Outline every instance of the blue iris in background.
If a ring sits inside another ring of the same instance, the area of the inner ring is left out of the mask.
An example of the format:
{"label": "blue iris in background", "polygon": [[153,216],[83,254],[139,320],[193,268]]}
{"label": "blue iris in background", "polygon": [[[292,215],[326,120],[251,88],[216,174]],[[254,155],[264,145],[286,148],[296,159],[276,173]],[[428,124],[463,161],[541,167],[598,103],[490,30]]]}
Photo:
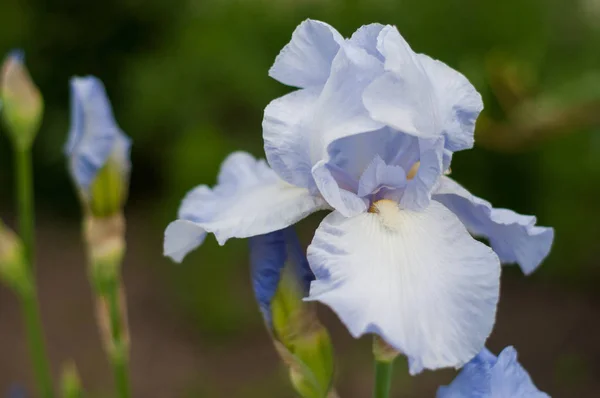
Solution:
{"label": "blue iris in background", "polygon": [[451,384],[438,389],[437,398],[549,398],[549,396],[536,388],[527,372],[517,360],[517,351],[512,347],[507,347],[496,357],[489,350],[485,349],[466,365]]}
{"label": "blue iris in background", "polygon": [[65,149],[69,162],[69,170],[77,186],[84,195],[89,195],[89,189],[100,170],[109,163],[112,165],[124,182],[128,181],[130,169],[130,151],[131,141],[118,126],[114,118],[112,109],[103,84],[98,78],[92,76],[72,78],[70,82],[71,90],[71,124]]}

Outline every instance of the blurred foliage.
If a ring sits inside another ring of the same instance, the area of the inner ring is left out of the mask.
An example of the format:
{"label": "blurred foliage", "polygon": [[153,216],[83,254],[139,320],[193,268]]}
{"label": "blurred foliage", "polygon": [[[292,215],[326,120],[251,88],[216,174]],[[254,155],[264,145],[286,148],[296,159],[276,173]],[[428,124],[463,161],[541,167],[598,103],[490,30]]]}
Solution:
{"label": "blurred foliage", "polygon": [[[74,218],[78,208],[67,173],[62,150],[69,122],[68,79],[74,75],[95,74],[104,81],[122,129],[134,138],[132,186],[128,210],[151,212],[157,236],[173,217],[185,192],[200,183],[213,184],[221,161],[230,151],[241,149],[262,157],[261,121],[263,109],[269,101],[291,90],[266,76],[270,65],[299,22],[308,17],[327,21],[348,36],[361,25],[372,22],[396,24],[415,50],[442,60],[467,75],[483,95],[486,108],[478,124],[476,149],[455,155],[452,175],[475,194],[489,200],[495,205],[538,216],[540,224],[556,227],[556,243],[549,260],[533,278],[547,278],[592,287],[600,281],[600,203],[600,0],[512,0],[496,1],[346,0],[106,0],[98,3],[75,0],[3,0],[0,6],[0,54],[21,46],[27,53],[27,64],[46,101],[47,111],[35,148],[38,206],[43,210]],[[240,289],[249,289],[244,241],[231,241],[223,250],[210,237],[201,250],[193,253],[182,267],[163,267],[173,282],[173,293],[207,331],[215,335],[234,333],[250,322],[260,323],[253,304],[235,299]],[[0,202],[10,208],[11,158],[5,133],[0,136]],[[307,243],[318,217],[302,225]],[[148,246],[160,260],[160,247]]]}

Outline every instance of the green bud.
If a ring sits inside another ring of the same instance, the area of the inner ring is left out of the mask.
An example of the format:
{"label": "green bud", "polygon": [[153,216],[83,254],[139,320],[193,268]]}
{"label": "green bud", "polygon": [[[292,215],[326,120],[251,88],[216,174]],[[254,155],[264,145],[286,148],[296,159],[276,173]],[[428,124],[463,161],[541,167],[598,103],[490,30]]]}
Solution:
{"label": "green bud", "polygon": [[129,181],[124,177],[128,174],[123,172],[122,167],[112,156],[98,173],[90,187],[88,202],[90,211],[94,217],[100,218],[109,217],[121,212],[127,198]]}
{"label": "green bud", "polygon": [[334,360],[332,344],[327,330],[321,325],[316,316],[316,310],[313,303],[304,302],[302,290],[298,284],[297,279],[287,264],[282,273],[280,283],[271,303],[273,326],[273,333],[275,340],[275,345],[280,355],[289,368],[291,380],[297,392],[304,398],[325,398],[333,395]]}
{"label": "green bud", "polygon": [[39,90],[31,78],[28,71],[23,62],[23,57],[19,52],[14,52],[6,58],[2,67],[0,85],[0,95],[2,100],[3,114],[5,123],[8,128],[12,142],[18,150],[25,150],[30,148],[37,133],[42,119],[44,105],[42,97]]}
{"label": "green bud", "polygon": [[28,270],[25,255],[25,251],[21,241],[16,234],[7,227],[0,220],[0,278],[10,287],[20,294],[22,294],[30,288],[30,279],[28,276]]}
{"label": "green bud", "polygon": [[77,369],[74,363],[70,362],[63,367],[62,378],[61,382],[62,392],[62,398],[83,398],[83,393],[79,376]]}

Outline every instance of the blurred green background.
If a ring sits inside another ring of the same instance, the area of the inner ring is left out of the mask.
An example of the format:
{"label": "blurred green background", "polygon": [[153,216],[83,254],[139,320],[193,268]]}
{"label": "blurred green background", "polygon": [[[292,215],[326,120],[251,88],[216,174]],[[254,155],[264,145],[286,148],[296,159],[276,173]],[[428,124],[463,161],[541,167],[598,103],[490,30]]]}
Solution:
{"label": "blurred green background", "polygon": [[[374,22],[395,24],[414,49],[441,60],[465,74],[483,95],[486,108],[477,125],[476,149],[455,155],[452,175],[475,194],[499,206],[538,216],[539,223],[557,229],[553,252],[538,272],[526,280],[515,267],[506,269],[498,323],[489,345],[496,351],[513,343],[538,384],[554,396],[595,396],[600,389],[600,303],[597,286],[600,282],[600,0],[435,0],[104,0],[2,0],[0,7],[0,55],[16,47],[26,50],[28,67],[46,99],[45,119],[35,146],[35,166],[41,296],[50,354],[56,365],[75,357],[86,385],[100,395],[110,391],[111,380],[97,340],[79,238],[79,207],[68,176],[62,151],[69,122],[68,78],[93,73],[105,82],[119,125],[134,139],[132,184],[128,209],[130,247],[125,272],[132,324],[135,397],[290,397],[294,396],[266,335],[249,286],[246,244],[238,239],[220,249],[212,239],[177,267],[162,258],[162,230],[175,216],[180,199],[195,185],[214,182],[222,158],[238,148],[262,157],[261,120],[265,104],[290,90],[267,76],[268,69],[297,24],[308,17],[327,21],[347,36],[363,24]],[[0,288],[0,396],[16,384],[28,386],[31,381],[16,303],[7,290]],[[340,363],[339,378],[341,397],[368,397],[371,379],[368,342],[354,343],[328,310],[322,314],[333,331]],[[396,397],[433,396],[438,382],[449,382],[451,371],[408,378],[404,365],[397,368]],[[0,135],[0,215],[12,220],[12,157],[5,133]],[[305,245],[322,215],[317,214],[299,225]]]}

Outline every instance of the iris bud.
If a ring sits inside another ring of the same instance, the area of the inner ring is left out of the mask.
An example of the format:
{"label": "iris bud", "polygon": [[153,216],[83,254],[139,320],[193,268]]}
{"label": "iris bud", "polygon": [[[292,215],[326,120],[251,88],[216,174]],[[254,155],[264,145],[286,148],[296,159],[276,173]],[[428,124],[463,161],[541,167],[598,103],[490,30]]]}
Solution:
{"label": "iris bud", "polygon": [[4,121],[7,127],[14,145],[19,150],[25,150],[30,148],[37,133],[42,119],[44,106],[42,97],[38,88],[32,80],[30,75],[24,64],[24,57],[22,51],[14,51],[7,56],[2,67],[0,85],[0,94],[2,101],[3,112]]}

